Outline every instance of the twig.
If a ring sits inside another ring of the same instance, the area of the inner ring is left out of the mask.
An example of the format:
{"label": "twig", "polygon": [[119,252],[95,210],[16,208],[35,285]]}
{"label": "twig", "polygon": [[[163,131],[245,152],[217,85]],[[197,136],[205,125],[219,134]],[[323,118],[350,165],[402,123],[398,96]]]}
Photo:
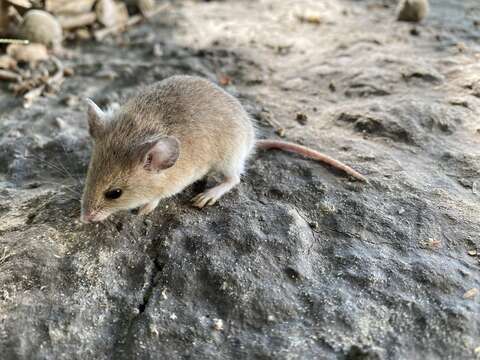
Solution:
{"label": "twig", "polygon": [[83,14],[68,16],[59,16],[58,19],[62,28],[68,30],[76,28],[82,27],[93,24],[97,18],[95,12],[89,12]]}
{"label": "twig", "polygon": [[24,104],[22,105],[26,108],[29,108],[32,104],[34,100],[38,98],[43,92],[45,88],[45,85],[42,85],[29,91],[23,96],[24,100]]}
{"label": "twig", "polygon": [[32,4],[27,0],[8,0],[6,1],[12,5],[13,5],[24,8],[28,9],[32,7]]}
{"label": "twig", "polygon": [[31,90],[24,94],[23,99],[24,97],[24,107],[27,108],[31,106],[34,100],[35,100],[43,94],[45,90],[48,90],[47,87],[52,88],[61,84],[64,78],[64,69],[63,65],[59,59],[55,57],[52,57],[52,61],[54,62],[56,67],[56,71],[54,75],[48,78],[45,83]]}
{"label": "twig", "polygon": [[54,62],[57,69],[56,73],[46,82],[50,86],[57,84],[59,84],[63,81],[64,77],[64,67],[60,60],[56,57],[54,56],[53,55],[52,60]]}
{"label": "twig", "polygon": [[20,75],[14,72],[6,70],[1,70],[0,68],[0,80],[11,81],[17,81],[17,82],[21,79]]}
{"label": "twig", "polygon": [[157,6],[159,7],[144,15],[146,16],[140,15],[135,15],[130,18],[125,24],[120,24],[102,29],[95,31],[94,36],[97,41],[100,41],[110,34],[131,26],[135,25],[144,19],[148,19],[165,10],[169,8],[171,4],[165,4]]}
{"label": "twig", "polygon": [[0,44],[16,44],[27,45],[30,43],[29,40],[19,39],[1,38],[0,39]]}

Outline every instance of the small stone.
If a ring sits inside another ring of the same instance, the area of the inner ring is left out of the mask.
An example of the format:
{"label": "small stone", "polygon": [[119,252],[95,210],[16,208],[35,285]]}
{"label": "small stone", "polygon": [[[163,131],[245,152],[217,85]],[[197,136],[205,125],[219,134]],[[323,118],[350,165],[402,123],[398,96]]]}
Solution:
{"label": "small stone", "polygon": [[173,312],[170,316],[171,321],[172,320],[176,320],[177,319],[177,315],[174,313]]}
{"label": "small stone", "polygon": [[141,13],[145,16],[147,16],[150,12],[154,10],[156,6],[156,4],[155,0],[137,0],[137,5]]}
{"label": "small stone", "polygon": [[223,331],[224,329],[223,321],[222,319],[214,318],[213,321],[212,328],[217,331]]}
{"label": "small stone", "polygon": [[45,11],[39,10],[31,10],[26,13],[18,31],[18,36],[21,38],[26,39],[33,43],[39,43],[49,47],[55,48],[60,46],[63,39],[63,32],[60,24],[56,17]]}
{"label": "small stone", "polygon": [[77,39],[82,40],[90,40],[92,36],[89,30],[85,28],[80,28],[75,31],[75,35]]}
{"label": "small stone", "polygon": [[154,324],[150,324],[149,329],[150,327],[150,332],[154,335],[158,337],[159,335],[158,329],[157,328]]}
{"label": "small stone", "polygon": [[107,27],[111,27],[116,25],[118,21],[118,13],[116,5],[113,0],[99,0],[95,6],[95,10],[97,17],[98,22]]}
{"label": "small stone", "polygon": [[469,250],[468,253],[469,256],[475,256],[477,255],[477,251],[475,250]]}
{"label": "small stone", "polygon": [[465,52],[467,50],[467,46],[464,42],[460,42],[456,44],[457,50],[460,52]]}
{"label": "small stone", "polygon": [[401,215],[405,212],[405,209],[404,208],[400,208],[399,210],[398,208],[398,214]]}
{"label": "small stone", "polygon": [[410,34],[413,36],[419,36],[420,34],[419,30],[417,29],[419,28],[414,27],[410,29]]}
{"label": "small stone", "polygon": [[66,67],[65,69],[64,67],[64,76],[69,77],[74,75],[75,73],[74,69],[70,67]]}
{"label": "small stone", "polygon": [[284,128],[277,128],[279,129],[275,129],[277,130],[275,131],[278,136],[283,137],[284,137],[286,132]]}
{"label": "small stone", "polygon": [[424,19],[427,15],[429,9],[428,0],[401,0],[398,7],[397,14],[397,20],[402,21],[415,22],[419,22]]}
{"label": "small stone", "polygon": [[268,315],[267,320],[270,322],[272,322],[276,320],[275,316],[272,315]]}
{"label": "small stone", "polygon": [[301,112],[296,114],[296,121],[302,125],[304,125],[306,124],[308,120],[308,116],[304,113]]}
{"label": "small stone", "polygon": [[308,10],[301,14],[298,14],[297,17],[300,22],[308,23],[318,25],[321,23],[321,16],[319,12]]}
{"label": "small stone", "polygon": [[118,75],[115,71],[111,70],[104,70],[102,71],[98,71],[100,72],[96,73],[96,77],[99,78],[103,79],[112,80],[116,79],[118,76]]}
{"label": "small stone", "polygon": [[166,293],[166,289],[163,289],[161,295],[163,300],[167,300],[168,298]]}
{"label": "small stone", "polygon": [[330,91],[333,92],[337,91],[336,90],[336,87],[333,81],[332,80],[329,84],[329,86],[328,86]]}
{"label": "small stone", "polygon": [[79,102],[79,100],[78,96],[72,95],[67,95],[63,100],[64,104],[70,107],[76,106]]}
{"label": "small stone", "polygon": [[157,43],[153,45],[152,52],[155,57],[161,57],[165,54],[164,53],[162,46],[159,44]]}
{"label": "small stone", "polygon": [[60,129],[65,129],[67,126],[66,122],[61,118],[60,117],[56,117],[55,120],[55,125]]}
{"label": "small stone", "polygon": [[479,289],[477,288],[473,288],[464,293],[463,298],[466,299],[471,299],[475,298],[478,294],[479,293]]}

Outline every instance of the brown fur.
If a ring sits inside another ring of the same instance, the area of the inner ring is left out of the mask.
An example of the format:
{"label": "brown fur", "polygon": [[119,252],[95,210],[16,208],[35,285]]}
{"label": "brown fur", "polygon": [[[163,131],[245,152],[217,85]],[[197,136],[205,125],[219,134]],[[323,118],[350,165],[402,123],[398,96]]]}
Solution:
{"label": "brown fur", "polygon": [[[144,204],[153,198],[164,198],[179,192],[184,188],[216,168],[217,165],[229,160],[229,156],[243,143],[254,142],[254,129],[246,113],[238,101],[220,88],[205,79],[187,76],[174,76],[145,89],[129,101],[108,121],[102,134],[95,139],[92,157],[87,177],[82,206],[83,210],[110,212],[116,210],[133,208]],[[174,135],[180,142],[180,155],[175,165],[159,174],[150,174],[145,172],[137,155],[136,150],[140,144],[159,135]],[[121,198],[111,201],[105,200],[103,194],[106,190],[117,187],[122,188],[123,194]]]}

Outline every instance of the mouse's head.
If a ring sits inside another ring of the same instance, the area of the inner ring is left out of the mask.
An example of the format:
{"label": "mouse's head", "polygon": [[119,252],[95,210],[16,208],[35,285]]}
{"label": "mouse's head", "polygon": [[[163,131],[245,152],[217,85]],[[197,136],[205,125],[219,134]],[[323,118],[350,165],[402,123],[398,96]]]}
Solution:
{"label": "mouse's head", "polygon": [[82,198],[81,221],[86,222],[102,221],[116,211],[136,208],[153,200],[158,196],[158,185],[161,181],[165,170],[174,165],[179,155],[179,141],[174,137],[162,135],[144,135],[136,130],[133,120],[126,115],[105,113],[92,100],[88,100],[88,117],[89,133],[93,140],[93,149]]}

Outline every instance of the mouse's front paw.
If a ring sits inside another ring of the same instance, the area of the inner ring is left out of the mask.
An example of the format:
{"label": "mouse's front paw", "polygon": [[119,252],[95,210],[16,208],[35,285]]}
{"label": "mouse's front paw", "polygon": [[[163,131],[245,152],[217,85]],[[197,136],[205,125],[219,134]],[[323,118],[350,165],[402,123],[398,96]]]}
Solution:
{"label": "mouse's front paw", "polygon": [[146,204],[139,208],[138,213],[138,215],[146,215],[150,213],[157,207],[158,203],[158,201],[153,201],[151,202]]}

